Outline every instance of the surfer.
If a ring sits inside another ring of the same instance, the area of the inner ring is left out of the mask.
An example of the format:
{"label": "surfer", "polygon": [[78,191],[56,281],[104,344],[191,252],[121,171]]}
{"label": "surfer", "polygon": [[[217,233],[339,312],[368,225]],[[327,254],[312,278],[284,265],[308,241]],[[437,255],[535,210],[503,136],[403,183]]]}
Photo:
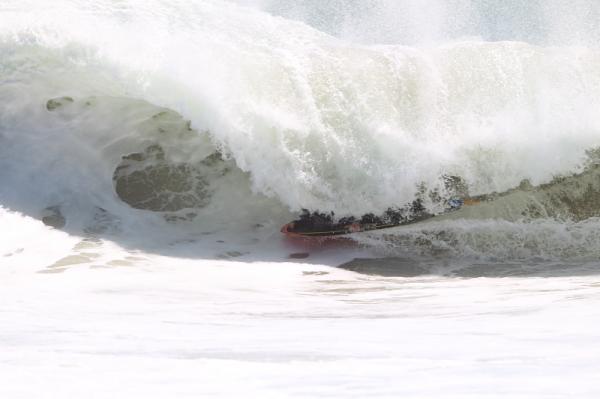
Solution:
{"label": "surfer", "polygon": [[[336,223],[334,213],[311,212],[307,209],[303,209],[299,219],[283,226],[281,230],[284,234],[291,235],[314,236],[327,236],[344,234],[396,226],[410,223],[426,219],[435,215],[428,213],[421,199],[416,199],[408,206],[404,208],[389,208],[380,216],[370,213],[364,214],[358,219],[352,216],[341,218]],[[456,199],[451,206],[452,209],[458,209],[462,203]]]}
{"label": "surfer", "polygon": [[[299,219],[283,226],[281,230],[285,235],[308,236],[331,236],[391,227],[419,222],[435,216],[427,210],[422,198],[426,191],[424,187],[420,187],[417,198],[402,208],[389,208],[380,216],[370,213],[364,214],[358,219],[352,216],[341,218],[336,223],[334,212],[325,213],[303,209]],[[442,213],[458,210],[464,205],[465,201],[469,201],[467,186],[463,179],[457,176],[442,176],[449,197],[443,198],[435,190],[428,195],[439,202],[444,202],[446,206]]]}

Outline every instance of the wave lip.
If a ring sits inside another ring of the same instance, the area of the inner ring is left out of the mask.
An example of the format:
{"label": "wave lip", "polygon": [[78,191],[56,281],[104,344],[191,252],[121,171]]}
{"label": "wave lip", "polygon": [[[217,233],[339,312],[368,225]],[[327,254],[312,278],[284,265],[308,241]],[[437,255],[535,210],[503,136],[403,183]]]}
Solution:
{"label": "wave lip", "polygon": [[[49,13],[28,3],[10,1],[0,6],[0,15],[10,20],[0,28],[0,121],[3,127],[3,181],[15,189],[0,194],[6,204],[28,197],[35,212],[58,205],[68,221],[75,219],[68,210],[99,207],[124,218],[131,209],[178,213],[187,221],[201,214],[227,218],[249,209],[267,219],[270,212],[280,215],[305,208],[344,215],[360,215],[410,203],[422,188],[443,190],[443,175],[462,176],[472,195],[506,191],[525,179],[536,185],[549,182],[556,175],[583,171],[586,150],[599,146],[600,123],[595,114],[600,101],[600,55],[595,48],[538,46],[520,42],[455,42],[426,47],[363,45],[336,38],[300,23],[221,1],[195,3],[135,2],[54,2]],[[572,216],[588,205],[572,203]],[[21,184],[32,176],[34,185]]]}
{"label": "wave lip", "polygon": [[[53,62],[44,80],[34,84],[54,87],[49,97],[76,91],[86,95],[108,95],[139,98],[173,110],[190,119],[197,131],[210,131],[213,142],[245,172],[251,173],[253,190],[276,197],[291,209],[335,210],[338,214],[376,213],[411,200],[418,184],[440,185],[439,177],[444,174],[463,175],[476,193],[506,190],[528,177],[535,185],[551,179],[553,175],[576,170],[585,150],[598,144],[599,121],[594,117],[599,101],[598,53],[592,49],[569,47],[543,47],[513,42],[478,42],[446,44],[432,48],[357,45],[335,39],[302,24],[221,2],[211,1],[196,5],[126,2],[120,8],[109,2],[95,8],[80,2],[57,3],[55,10],[64,7],[65,17],[35,19],[39,11],[26,12],[22,5],[13,4],[14,22],[0,34],[15,52],[26,51],[8,32],[33,36],[37,45],[26,50],[39,57],[29,60],[43,69],[50,58]],[[76,15],[86,23],[66,23]],[[552,162],[547,162],[547,154],[557,154]],[[132,22],[131,29],[120,23],[125,20]],[[23,83],[33,83],[23,75]]]}

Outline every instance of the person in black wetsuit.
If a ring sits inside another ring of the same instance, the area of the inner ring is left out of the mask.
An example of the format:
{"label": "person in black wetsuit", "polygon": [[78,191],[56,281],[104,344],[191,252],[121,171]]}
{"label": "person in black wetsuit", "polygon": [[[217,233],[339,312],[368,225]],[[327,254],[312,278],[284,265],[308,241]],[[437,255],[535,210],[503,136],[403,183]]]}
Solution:
{"label": "person in black wetsuit", "polygon": [[[294,221],[294,230],[304,232],[330,231],[344,229],[351,225],[358,225],[362,227],[371,227],[391,225],[399,225],[426,219],[433,216],[427,209],[422,198],[427,192],[424,185],[419,187],[416,199],[403,207],[390,207],[380,216],[370,213],[364,214],[358,219],[353,216],[343,217],[336,222],[334,212],[325,213],[317,211],[312,212],[303,208],[299,220]],[[442,177],[446,191],[445,199],[437,190],[428,192],[428,196],[435,202],[445,202],[447,211],[453,211],[461,208],[464,204],[464,198],[468,198],[468,188],[466,182],[458,176],[444,175]]]}

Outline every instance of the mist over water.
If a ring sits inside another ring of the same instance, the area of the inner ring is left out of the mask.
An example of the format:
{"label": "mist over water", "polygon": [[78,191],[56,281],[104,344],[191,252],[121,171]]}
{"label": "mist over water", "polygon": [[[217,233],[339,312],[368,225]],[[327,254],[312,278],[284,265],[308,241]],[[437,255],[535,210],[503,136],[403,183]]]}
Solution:
{"label": "mist over water", "polygon": [[576,1],[552,0],[548,1],[488,0],[435,0],[413,1],[371,0],[366,1],[344,0],[322,1],[312,0],[298,1],[276,0],[235,0],[239,4],[259,8],[275,15],[302,21],[315,28],[346,40],[366,44],[431,45],[464,40],[501,41],[522,41],[538,45],[576,45],[595,46],[600,36],[600,29],[595,22],[599,17],[600,7],[597,2],[584,0]]}

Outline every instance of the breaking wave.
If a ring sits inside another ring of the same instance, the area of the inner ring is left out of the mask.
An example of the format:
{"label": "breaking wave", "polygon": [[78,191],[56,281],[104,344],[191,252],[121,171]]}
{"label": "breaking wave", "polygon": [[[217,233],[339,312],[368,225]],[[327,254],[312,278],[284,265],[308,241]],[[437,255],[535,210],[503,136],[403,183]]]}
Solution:
{"label": "breaking wave", "polygon": [[[228,2],[139,1],[56,1],[42,8],[28,1],[7,1],[0,6],[0,205],[37,217],[65,218],[67,225],[87,225],[92,220],[120,220],[121,228],[143,218],[200,223],[204,226],[250,226],[281,223],[303,208],[334,212],[338,215],[359,215],[409,203],[421,189],[444,191],[443,176],[459,176],[467,183],[471,196],[506,191],[526,180],[533,186],[547,184],[557,177],[585,174],[590,151],[600,145],[600,52],[593,47],[507,41],[455,40],[428,45],[368,44],[330,29],[335,36],[298,21]],[[514,243],[489,245],[524,228],[532,238],[547,226],[557,235],[573,230],[563,253],[586,251],[587,242],[574,239],[600,216],[595,190],[590,201],[553,196],[533,218],[531,213],[506,217],[501,200],[487,207],[493,210],[472,217],[477,222],[437,221],[437,227],[415,227],[374,239],[400,249],[434,247],[434,241],[461,255],[491,253],[536,256],[558,253],[538,246],[526,253]],[[477,239],[491,235],[482,245]]]}

